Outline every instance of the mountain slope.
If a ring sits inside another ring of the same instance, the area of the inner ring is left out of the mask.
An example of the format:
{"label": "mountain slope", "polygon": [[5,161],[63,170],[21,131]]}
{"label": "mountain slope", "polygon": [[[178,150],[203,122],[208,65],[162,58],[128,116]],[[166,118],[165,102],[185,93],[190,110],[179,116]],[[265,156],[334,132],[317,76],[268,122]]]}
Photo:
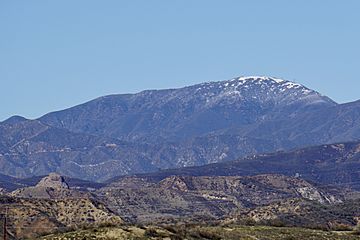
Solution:
{"label": "mountain slope", "polygon": [[170,176],[165,178],[160,181],[141,177],[126,177],[116,181],[103,188],[98,191],[98,195],[103,196],[102,200],[108,204],[109,208],[128,220],[146,223],[154,223],[154,221],[165,222],[182,219],[198,221],[205,220],[217,220],[226,218],[236,213],[236,211],[268,205],[273,203],[295,198],[307,199],[313,201],[323,204],[332,204],[339,203],[347,199],[347,192],[343,192],[338,189],[324,188],[317,186],[298,178],[267,174],[247,177],[235,176],[213,176],[209,177],[205,176]]}
{"label": "mountain slope", "polygon": [[[111,212],[102,204],[93,199],[88,198],[66,199],[58,199],[54,200],[46,199],[17,198],[4,196],[0,196],[0,210],[2,213],[7,212],[8,216],[7,222],[8,232],[17,238],[13,239],[33,239],[38,236],[55,232],[70,230],[73,228],[80,228],[83,226],[97,226],[103,224],[115,223],[119,224],[123,222],[122,219]],[[1,220],[1,225],[3,222],[3,217]]]}
{"label": "mountain slope", "polygon": [[328,98],[299,84],[275,78],[263,77],[241,77],[226,81],[205,83],[178,89],[144,91],[136,94],[113,95],[102,97],[66,110],[50,113],[36,120],[29,120],[16,116],[0,123],[0,173],[17,177],[31,177],[35,175],[45,175],[51,172],[58,172],[64,175],[94,181],[104,181],[117,175],[122,175],[155,171],[161,169],[203,165],[211,163],[230,161],[242,157],[321,144],[360,139],[360,102],[337,104]]}
{"label": "mountain slope", "polygon": [[263,77],[241,77],[226,81],[205,83],[178,89],[174,89],[154,91],[144,91],[137,94],[117,95],[106,96],[66,110],[47,114],[39,119],[41,121],[49,125],[68,129],[75,132],[84,132],[92,134],[109,136],[129,140],[147,138],[181,139],[195,136],[230,127],[239,127],[261,121],[269,117],[276,112],[294,114],[301,108],[312,106],[333,106],[337,104],[324,96],[299,84],[275,78]]}
{"label": "mountain slope", "polygon": [[332,229],[346,229],[345,226],[355,226],[358,222],[357,217],[360,213],[360,204],[358,199],[330,205],[325,205],[312,201],[300,199],[291,199],[286,201],[277,202],[251,209],[241,210],[235,214],[233,221],[240,223],[251,222],[258,224],[284,226],[300,226],[309,228]]}
{"label": "mountain slope", "polygon": [[[172,169],[151,173],[137,175],[140,177],[152,179],[158,181],[167,177],[175,175],[190,176],[241,176],[263,174],[283,174],[289,176],[299,176],[306,180],[319,183],[325,185],[335,185],[343,187],[348,187],[360,190],[360,142],[354,142],[323,145],[305,148],[287,152],[279,152],[267,154],[250,156],[233,161],[218,163],[195,167],[191,167],[176,169]],[[122,177],[110,180],[110,182],[116,180]]]}
{"label": "mountain slope", "polygon": [[105,179],[118,174],[127,172],[155,170],[156,168],[151,165],[151,161],[141,153],[146,152],[146,146],[136,145],[118,140],[109,138],[79,133],[73,133],[65,129],[55,128],[44,124],[36,120],[25,120],[20,122],[0,124],[0,137],[3,147],[0,151],[0,166],[1,172],[7,175],[19,177],[30,177],[36,175],[45,175],[51,172],[58,172],[68,176],[86,179],[94,179],[98,180]]}

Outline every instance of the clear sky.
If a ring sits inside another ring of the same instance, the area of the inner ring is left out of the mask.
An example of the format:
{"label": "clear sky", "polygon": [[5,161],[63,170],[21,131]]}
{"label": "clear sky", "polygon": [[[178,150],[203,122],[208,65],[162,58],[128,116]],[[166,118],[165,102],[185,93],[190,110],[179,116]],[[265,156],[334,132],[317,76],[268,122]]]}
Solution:
{"label": "clear sky", "polygon": [[80,0],[40,1],[0,0],[0,121],[16,114],[31,118],[36,118],[48,112],[69,107],[106,94],[135,92],[146,89],[173,88],[213,80],[223,80],[242,75],[269,75],[299,82],[326,95],[339,102],[345,102],[360,99],[360,1],[356,0],[194,0]]}

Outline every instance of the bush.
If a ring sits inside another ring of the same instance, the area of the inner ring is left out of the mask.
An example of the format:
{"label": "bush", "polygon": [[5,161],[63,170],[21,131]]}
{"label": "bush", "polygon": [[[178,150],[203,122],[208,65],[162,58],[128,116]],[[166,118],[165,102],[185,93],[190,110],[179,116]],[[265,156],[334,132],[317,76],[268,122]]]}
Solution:
{"label": "bush", "polygon": [[179,229],[181,232],[181,229],[179,227],[177,228],[173,226],[169,225],[162,226],[164,229],[172,233],[174,233],[174,234],[179,232]]}
{"label": "bush", "polygon": [[360,222],[355,228],[353,232],[354,235],[359,235],[360,237]]}
{"label": "bush", "polygon": [[335,224],[331,226],[330,229],[332,231],[350,231],[354,229],[350,226],[345,224]]}
{"label": "bush", "polygon": [[111,228],[112,227],[116,227],[120,225],[118,224],[117,224],[110,222],[103,222],[97,225],[99,226],[97,227],[101,228],[110,227]]}
{"label": "bush", "polygon": [[208,239],[217,240],[221,240],[221,236],[214,232],[206,231],[207,230],[203,230],[199,232],[200,237],[203,239],[203,238]]}
{"label": "bush", "polygon": [[205,229],[197,227],[193,229],[191,229],[190,234],[189,232],[190,237],[197,239],[207,239],[218,240],[222,239],[220,235],[219,234],[215,232],[210,229]]}
{"label": "bush", "polygon": [[258,224],[254,219],[250,218],[245,218],[238,220],[238,222],[237,223],[241,225],[248,226],[254,226]]}
{"label": "bush", "polygon": [[286,225],[286,223],[280,219],[276,218],[276,219],[265,220],[260,222],[259,225],[262,225],[276,227],[285,227]]}
{"label": "bush", "polygon": [[184,237],[176,235],[174,235],[170,236],[170,239],[173,240],[183,240],[184,238]]}
{"label": "bush", "polygon": [[159,237],[159,235],[155,229],[153,228],[147,228],[145,231],[144,236],[147,237]]}

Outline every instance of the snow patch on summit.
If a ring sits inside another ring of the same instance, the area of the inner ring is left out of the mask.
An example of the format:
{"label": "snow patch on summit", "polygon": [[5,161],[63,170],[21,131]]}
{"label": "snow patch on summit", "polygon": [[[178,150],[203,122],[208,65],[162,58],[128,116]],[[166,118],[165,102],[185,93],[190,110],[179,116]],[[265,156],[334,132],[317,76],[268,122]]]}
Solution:
{"label": "snow patch on summit", "polygon": [[279,94],[287,92],[289,90],[295,90],[302,94],[307,95],[315,92],[311,90],[300,84],[292,82],[282,79],[273,77],[259,76],[241,76],[243,77],[234,78],[228,81],[221,82],[217,82],[219,88],[223,89],[225,91],[247,91],[248,89],[255,88],[259,87],[265,91],[273,92]]}
{"label": "snow patch on summit", "polygon": [[263,76],[241,76],[225,81],[211,82],[200,84],[196,86],[196,96],[202,98],[207,106],[211,106],[218,103],[227,104],[241,104],[253,100],[260,103],[271,104],[292,104],[300,101],[307,104],[312,104],[324,102],[329,102],[320,94],[300,84],[279,78]]}

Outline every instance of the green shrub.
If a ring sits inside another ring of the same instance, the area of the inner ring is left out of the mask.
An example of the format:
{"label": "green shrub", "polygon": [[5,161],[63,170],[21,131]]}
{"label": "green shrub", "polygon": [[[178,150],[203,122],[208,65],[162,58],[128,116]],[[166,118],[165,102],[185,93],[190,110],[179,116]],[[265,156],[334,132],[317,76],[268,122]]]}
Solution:
{"label": "green shrub", "polygon": [[205,230],[201,230],[199,233],[200,237],[202,238],[216,240],[221,240],[221,236],[214,232],[209,231]]}

